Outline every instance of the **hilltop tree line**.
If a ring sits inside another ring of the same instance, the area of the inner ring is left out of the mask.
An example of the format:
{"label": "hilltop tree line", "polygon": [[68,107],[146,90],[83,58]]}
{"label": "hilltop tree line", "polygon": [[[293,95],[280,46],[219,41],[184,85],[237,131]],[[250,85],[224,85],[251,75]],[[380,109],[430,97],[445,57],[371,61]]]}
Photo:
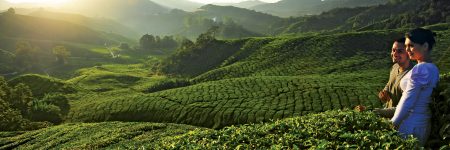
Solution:
{"label": "hilltop tree line", "polygon": [[418,27],[440,23],[450,23],[450,1],[446,0],[390,0],[387,4],[367,7],[347,8],[338,8],[318,15],[293,18],[289,21],[283,23],[280,32],[283,33],[295,33],[310,32],[325,31],[338,32],[352,30],[360,31],[367,30],[392,29],[403,28],[411,28]]}
{"label": "hilltop tree line", "polygon": [[177,46],[178,48],[178,43],[173,36],[165,36],[161,37],[156,35],[157,36],[146,34],[142,36],[139,41],[140,47],[142,50],[147,51],[156,50],[160,50],[175,49]]}
{"label": "hilltop tree line", "polygon": [[[22,71],[32,70],[36,68],[38,64],[39,63],[36,63],[40,61],[38,56],[40,56],[40,48],[37,46],[33,46],[30,42],[26,41],[20,41],[16,43],[14,54],[14,62],[17,67]],[[55,58],[54,63],[59,64],[67,64],[67,60],[71,53],[65,46],[59,45],[52,48],[51,51]]]}
{"label": "hilltop tree line", "polygon": [[256,37],[261,36],[263,35],[248,30],[231,18],[227,17],[219,18],[220,17],[215,17],[209,18],[200,15],[196,16],[190,16],[185,18],[184,23],[184,30],[181,34],[194,38],[205,32],[206,32],[211,28],[217,28],[216,33],[216,37],[226,39],[239,38],[252,37]]}

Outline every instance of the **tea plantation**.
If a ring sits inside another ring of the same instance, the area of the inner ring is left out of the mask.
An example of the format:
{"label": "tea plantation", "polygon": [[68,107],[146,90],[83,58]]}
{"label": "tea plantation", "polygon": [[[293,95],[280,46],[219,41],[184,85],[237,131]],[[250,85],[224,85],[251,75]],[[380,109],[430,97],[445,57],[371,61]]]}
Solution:
{"label": "tea plantation", "polygon": [[[144,64],[114,65],[104,65],[78,70],[74,78],[63,80],[35,75],[24,75],[11,80],[9,84],[24,83],[30,86],[32,91],[38,97],[61,92],[69,101],[70,107],[63,117],[64,124],[28,132],[0,132],[0,149],[78,149],[117,148],[138,149],[142,148],[165,149],[249,149],[253,148],[270,149],[348,149],[366,147],[372,149],[411,149],[415,144],[414,139],[402,140],[385,119],[380,118],[369,112],[361,113],[343,109],[352,108],[357,105],[367,106],[369,110],[383,106],[377,97],[378,91],[383,88],[388,79],[390,64],[389,56],[392,40],[402,35],[406,29],[401,29],[317,35],[307,35],[266,38],[256,38],[219,42],[214,42],[212,47],[205,43],[161,61],[158,65],[162,67],[183,67],[199,70],[183,70],[177,74],[165,72],[151,72]],[[448,79],[450,56],[450,32],[446,30],[438,31],[438,41],[432,57],[442,73],[441,83],[433,105],[440,114],[433,132],[434,146],[448,146],[450,132],[448,116],[449,96]],[[204,54],[209,48],[220,47],[221,42],[230,48],[219,49],[223,62],[208,63],[210,52]]]}
{"label": "tea plantation", "polygon": [[215,130],[184,125],[153,123],[115,122],[67,124],[24,133],[23,132],[11,133],[5,132],[0,134],[0,149],[10,149],[14,148],[25,149],[97,149],[101,148],[108,149],[250,149],[254,148],[263,149],[346,149],[360,148],[381,149],[410,149],[414,147],[415,139],[411,138],[404,140],[397,136],[397,132],[391,128],[387,120],[377,117],[372,113],[362,113],[346,110],[344,111],[329,111],[324,113],[284,119],[273,122],[240,126],[232,126],[219,130]]}

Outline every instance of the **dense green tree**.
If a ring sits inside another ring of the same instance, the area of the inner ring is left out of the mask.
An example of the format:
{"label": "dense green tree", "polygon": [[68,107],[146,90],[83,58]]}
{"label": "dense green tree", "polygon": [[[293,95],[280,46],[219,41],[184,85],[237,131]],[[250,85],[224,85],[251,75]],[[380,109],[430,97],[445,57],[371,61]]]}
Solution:
{"label": "dense green tree", "polygon": [[62,112],[61,108],[57,106],[52,104],[48,104],[47,102],[43,101],[36,101],[34,102],[33,103],[33,107],[31,108],[32,114],[30,114],[32,120],[35,121],[48,121],[54,123],[61,123],[62,121]]}
{"label": "dense green tree", "polygon": [[59,64],[67,64],[67,58],[72,54],[63,46],[56,46],[52,49],[52,53],[55,55],[56,59],[56,62]]}
{"label": "dense green tree", "polygon": [[29,42],[25,41],[20,41],[16,43],[16,48],[15,53],[16,59],[15,57],[16,64],[20,67],[22,71],[29,70],[38,62],[37,54],[36,54],[39,48],[37,47],[33,47]]}
{"label": "dense green tree", "polygon": [[145,51],[160,50],[170,50],[174,49],[179,46],[178,45],[177,41],[175,40],[173,36],[162,36],[164,37],[150,35],[148,34],[144,34],[140,39],[140,48]]}
{"label": "dense green tree", "polygon": [[155,42],[155,37],[152,35],[147,34],[143,35],[140,39],[139,44],[140,42],[140,48],[144,50],[149,50],[151,47]]}
{"label": "dense green tree", "polygon": [[[25,99],[20,99],[21,98],[26,96],[19,93],[13,93],[18,91],[20,92],[26,90],[25,87],[20,86],[15,89],[13,89],[7,85],[7,83],[4,79],[4,78],[0,76],[0,131],[7,131],[20,130],[24,128],[26,124],[27,120],[22,118],[23,112],[17,109],[20,109],[10,103],[13,102],[18,106],[21,107],[20,101],[24,100]],[[16,100],[16,98],[18,98],[20,100]]]}
{"label": "dense green tree", "polygon": [[190,40],[186,38],[184,38],[184,40],[183,38],[179,47],[179,49],[183,49],[181,50],[186,49],[187,49],[193,46],[194,46],[194,42],[193,42]]}
{"label": "dense green tree", "polygon": [[24,120],[21,114],[18,110],[11,108],[10,104],[5,101],[1,98],[0,99],[0,131],[11,131],[19,129],[23,129],[22,128],[24,124]]}
{"label": "dense green tree", "polygon": [[9,99],[6,100],[12,105],[12,107],[17,109],[20,110],[21,114],[27,116],[31,106],[31,102],[33,99],[31,91],[27,85],[20,83],[19,84],[15,86],[16,87],[10,89],[10,94]]}
{"label": "dense green tree", "polygon": [[161,44],[160,44],[162,48],[172,48],[170,49],[176,48],[178,44],[175,39],[171,36],[164,36],[161,40]]}
{"label": "dense green tree", "polygon": [[219,31],[219,26],[213,26],[210,28],[204,33],[200,35],[199,36],[197,39],[197,43],[207,43],[215,40],[216,33]]}

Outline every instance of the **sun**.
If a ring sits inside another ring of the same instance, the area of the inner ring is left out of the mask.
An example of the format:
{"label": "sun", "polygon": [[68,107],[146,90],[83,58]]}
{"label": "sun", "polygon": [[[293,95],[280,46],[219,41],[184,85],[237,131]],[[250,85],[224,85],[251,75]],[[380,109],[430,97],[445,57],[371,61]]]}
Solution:
{"label": "sun", "polygon": [[65,4],[71,1],[72,0],[7,0],[8,2],[17,4],[22,3],[26,3],[40,5],[58,6]]}

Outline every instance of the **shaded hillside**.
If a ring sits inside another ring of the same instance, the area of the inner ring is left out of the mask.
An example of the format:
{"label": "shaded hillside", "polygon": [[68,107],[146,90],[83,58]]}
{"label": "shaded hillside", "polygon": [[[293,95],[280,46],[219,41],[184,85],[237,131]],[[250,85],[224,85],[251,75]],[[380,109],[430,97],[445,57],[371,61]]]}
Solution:
{"label": "shaded hillside", "polygon": [[60,20],[80,25],[100,31],[122,35],[127,36],[127,37],[136,39],[139,35],[137,32],[115,21],[104,18],[90,18],[82,15],[65,13],[59,12],[54,12],[43,10],[39,10],[29,14],[30,16],[46,18],[56,20]]}
{"label": "shaded hillside", "polygon": [[237,24],[242,25],[246,29],[256,33],[265,34],[271,34],[272,24],[283,20],[278,17],[262,13],[246,9],[229,6],[206,5],[201,7],[199,11],[195,12],[195,14],[206,18],[213,19],[217,21],[223,21],[227,19],[231,19],[237,23]]}
{"label": "shaded hillside", "polygon": [[268,13],[274,15],[283,17],[296,16],[313,15],[328,11],[335,8],[351,7],[366,6],[377,5],[386,3],[389,0],[283,0],[276,3],[270,3],[256,6],[251,8],[257,11]]}
{"label": "shaded hillside", "polygon": [[184,49],[180,49],[172,55],[167,58],[160,64],[160,68],[164,73],[176,75],[191,76],[195,76],[212,69],[221,64],[226,58],[239,50],[241,46],[245,41],[223,41],[213,40],[206,43],[197,42],[197,44],[191,46]]}
{"label": "shaded hillside", "polygon": [[[59,77],[69,77],[76,70],[80,68],[102,63],[123,60],[123,58],[112,60],[109,48],[122,42],[132,44],[135,42],[120,35],[109,33],[99,32],[83,26],[63,21],[15,14],[4,13],[0,15],[0,49],[2,49],[1,57],[6,58],[0,60],[0,66],[4,69],[1,75],[8,76],[15,76],[24,73],[35,73],[58,76]],[[58,46],[63,46],[71,54],[65,58],[68,64],[57,63],[55,54],[52,49]],[[20,51],[20,47],[24,47],[25,52],[16,56]],[[138,61],[135,57],[134,62]],[[128,55],[131,53],[123,53]]]}
{"label": "shaded hillside", "polygon": [[[49,40],[58,41],[69,41],[81,43],[98,44],[102,44],[111,39],[103,34],[86,27],[62,21],[41,18],[19,15],[16,14],[14,15],[4,13],[0,15],[0,30],[2,37],[16,38],[29,39]],[[126,40],[126,37],[121,39]]]}
{"label": "shaded hillside", "polygon": [[185,21],[187,17],[191,16],[191,13],[189,13],[185,11],[177,9],[174,9],[169,12],[165,13],[161,13],[144,16],[140,18],[135,18],[136,20],[132,22],[128,22],[127,24],[131,25],[135,29],[141,32],[142,33],[147,33],[155,35],[175,35],[181,32],[185,26]]}
{"label": "shaded hillside", "polygon": [[405,0],[397,1],[391,0],[388,4],[368,7],[355,8],[337,9],[314,16],[296,18],[296,22],[286,26],[284,33],[299,33],[306,32],[329,31],[341,32],[344,31],[361,31],[366,30],[389,29],[406,28],[417,27],[439,23],[443,23],[448,22],[447,16],[450,14],[450,2],[445,0],[435,0],[437,1],[429,0],[425,1],[413,0]]}

